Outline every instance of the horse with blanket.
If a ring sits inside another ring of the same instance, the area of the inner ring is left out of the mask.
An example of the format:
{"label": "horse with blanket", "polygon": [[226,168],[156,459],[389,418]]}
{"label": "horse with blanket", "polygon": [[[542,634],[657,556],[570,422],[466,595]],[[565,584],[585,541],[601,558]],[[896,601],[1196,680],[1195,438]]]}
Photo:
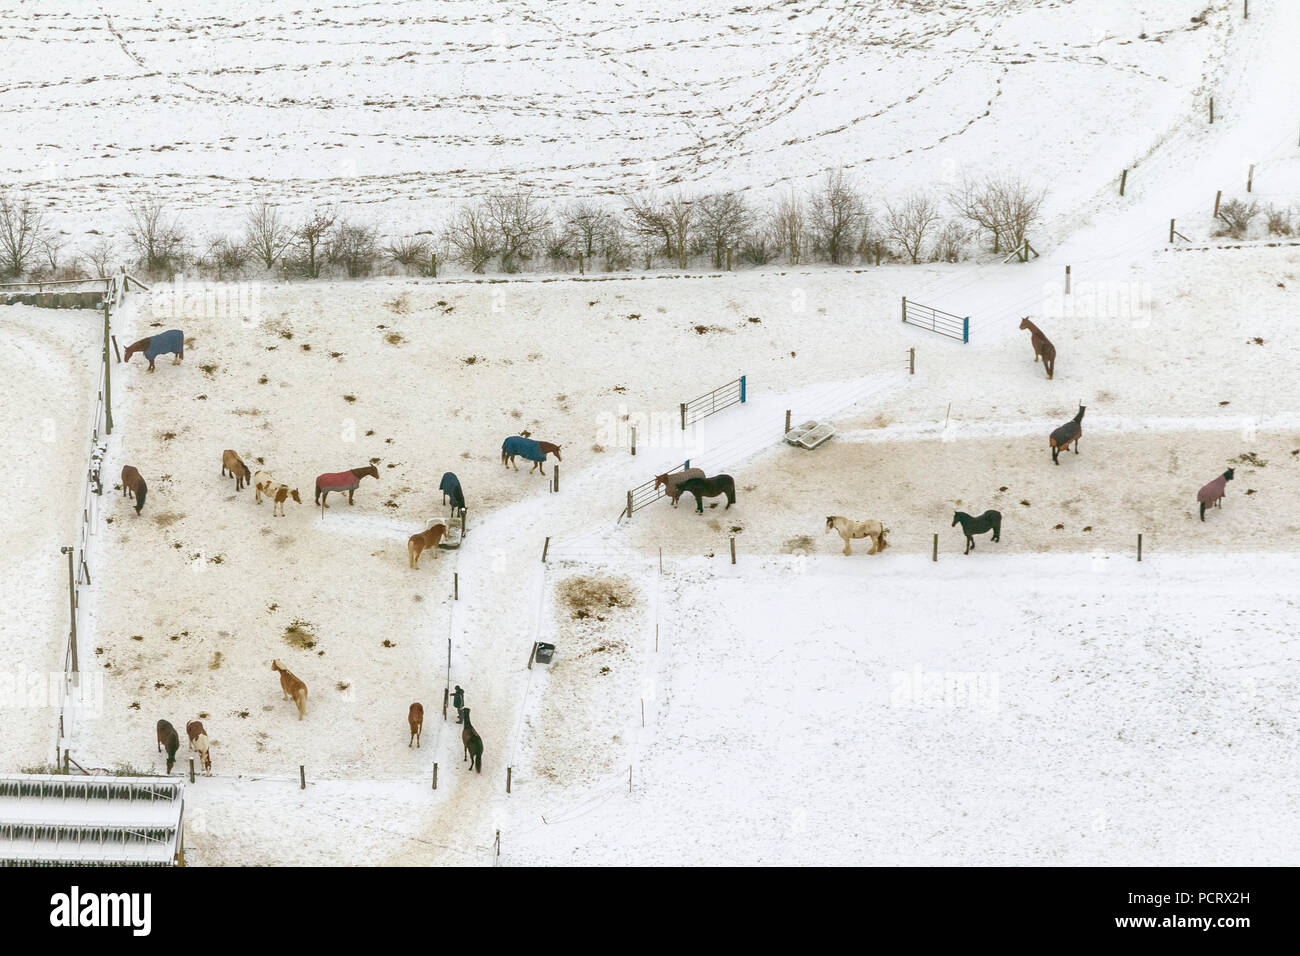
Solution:
{"label": "horse with blanket", "polygon": [[374,464],[360,468],[355,468],[345,472],[321,474],[315,479],[315,503],[328,509],[327,498],[330,492],[348,492],[348,504],[353,505],[353,496],[360,483],[361,478],[368,476],[378,479],[378,472]]}
{"label": "horse with blanket", "polygon": [[128,363],[133,354],[141,351],[149,362],[148,371],[155,372],[155,359],[160,354],[176,354],[173,365],[177,365],[183,360],[184,348],[184,332],[174,329],[159,334],[141,339],[127,346],[123,361]]}
{"label": "horse with blanket", "polygon": [[545,476],[544,463],[548,454],[554,454],[557,460],[561,462],[560,446],[552,443],[534,440],[521,436],[510,436],[503,442],[501,458],[504,467],[514,466],[517,472],[518,467],[514,460],[518,456],[534,463],[530,473],[540,467],[540,473]]}
{"label": "horse with blanket", "polygon": [[443,495],[443,502],[445,506],[450,498],[450,504],[453,511],[459,511],[463,517],[466,507],[465,500],[461,486],[457,477],[454,473],[448,472],[442,476],[439,487]]}

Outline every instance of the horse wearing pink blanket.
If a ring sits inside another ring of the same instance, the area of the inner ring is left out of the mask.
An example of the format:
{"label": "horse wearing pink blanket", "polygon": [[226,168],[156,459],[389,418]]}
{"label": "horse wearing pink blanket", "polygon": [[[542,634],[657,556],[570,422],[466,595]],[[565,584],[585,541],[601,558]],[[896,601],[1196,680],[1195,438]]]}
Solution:
{"label": "horse wearing pink blanket", "polygon": [[1201,488],[1197,494],[1200,510],[1200,519],[1204,521],[1207,504],[1216,507],[1221,507],[1221,500],[1225,493],[1226,487],[1226,482],[1234,478],[1233,468],[1229,468],[1227,471]]}
{"label": "horse wearing pink blanket", "polygon": [[325,508],[329,507],[326,501],[328,494],[332,491],[342,492],[347,490],[349,505],[353,504],[353,495],[360,483],[360,479],[366,476],[371,476],[378,480],[378,472],[375,466],[371,465],[361,468],[353,469],[344,472],[323,474],[317,477],[315,484],[315,502]]}

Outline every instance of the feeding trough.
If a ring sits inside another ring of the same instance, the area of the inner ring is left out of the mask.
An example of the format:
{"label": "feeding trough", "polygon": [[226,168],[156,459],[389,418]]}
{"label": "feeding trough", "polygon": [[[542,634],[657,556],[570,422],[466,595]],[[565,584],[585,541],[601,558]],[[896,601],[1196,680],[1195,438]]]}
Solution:
{"label": "feeding trough", "polygon": [[460,512],[451,516],[444,522],[447,529],[442,539],[438,544],[439,548],[451,550],[459,548],[465,534],[465,513],[462,509]]}
{"label": "feeding trough", "polygon": [[534,660],[540,664],[551,664],[555,651],[555,645],[550,643],[539,642],[535,644]]}
{"label": "feeding trough", "polygon": [[828,423],[823,423],[813,420],[801,424],[787,432],[784,437],[787,443],[810,449],[815,448],[835,434],[835,428]]}

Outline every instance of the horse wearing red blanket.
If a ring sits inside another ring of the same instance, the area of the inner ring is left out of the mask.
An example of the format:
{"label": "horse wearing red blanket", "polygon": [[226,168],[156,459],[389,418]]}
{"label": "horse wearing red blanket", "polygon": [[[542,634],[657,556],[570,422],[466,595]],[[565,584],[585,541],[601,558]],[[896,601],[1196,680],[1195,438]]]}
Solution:
{"label": "horse wearing red blanket", "polygon": [[378,472],[375,466],[371,465],[361,468],[352,469],[346,472],[322,474],[315,480],[315,503],[325,508],[329,507],[326,501],[329,493],[333,491],[338,492],[348,491],[348,504],[353,505],[353,495],[360,483],[361,478],[368,476],[378,479]]}

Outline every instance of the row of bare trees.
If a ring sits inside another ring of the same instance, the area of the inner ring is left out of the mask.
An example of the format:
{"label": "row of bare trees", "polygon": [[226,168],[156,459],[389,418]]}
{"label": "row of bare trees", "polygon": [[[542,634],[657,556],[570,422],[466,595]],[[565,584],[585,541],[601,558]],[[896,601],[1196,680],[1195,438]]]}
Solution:
{"label": "row of bare trees", "polygon": [[[193,239],[161,197],[142,198],[129,206],[125,249],[101,235],[63,268],[101,274],[123,255],[153,277],[192,267],[224,277],[252,266],[315,279],[329,273],[360,278],[387,264],[428,274],[450,259],[476,274],[494,267],[508,274],[547,263],[557,271],[575,267],[616,271],[659,264],[684,269],[701,260],[718,269],[737,262],[759,266],[782,258],[790,264],[901,261],[958,261],[982,246],[995,253],[1018,247],[1039,217],[1045,193],[1016,177],[965,178],[939,195],[922,191],[890,198],[873,196],[843,170],[832,170],[805,192],[790,191],[763,205],[739,191],[626,195],[617,203],[583,199],[552,209],[528,188],[492,192],[455,209],[442,228],[390,239],[383,247],[377,227],[347,218],[336,206],[315,206],[292,218],[270,200],[258,199],[247,208],[240,233]],[[30,198],[0,193],[0,273],[7,277],[58,271],[63,243]]]}

